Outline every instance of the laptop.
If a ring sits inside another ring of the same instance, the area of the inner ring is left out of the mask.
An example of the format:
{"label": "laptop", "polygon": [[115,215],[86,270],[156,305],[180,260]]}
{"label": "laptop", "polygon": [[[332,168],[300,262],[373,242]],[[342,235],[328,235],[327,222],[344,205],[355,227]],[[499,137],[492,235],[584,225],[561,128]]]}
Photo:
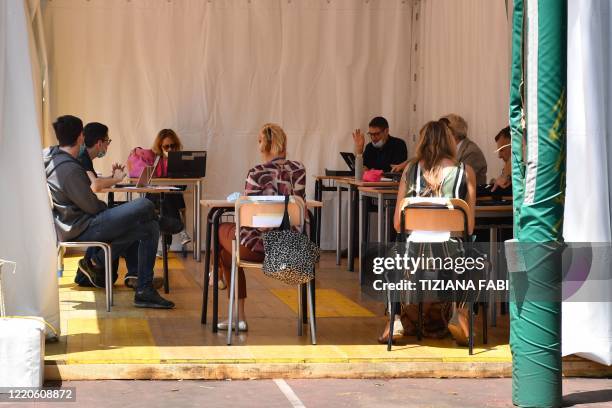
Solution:
{"label": "laptop", "polygon": [[205,177],[207,151],[170,151],[168,155],[168,178],[201,178]]}
{"label": "laptop", "polygon": [[136,183],[136,184],[131,183],[117,184],[116,183],[115,187],[142,187],[149,186],[153,177],[160,160],[160,156],[157,156],[152,166],[145,166],[142,170]]}
{"label": "laptop", "polygon": [[355,170],[355,157],[354,153],[348,152],[340,152],[340,154],[345,162],[352,172],[356,171]]}

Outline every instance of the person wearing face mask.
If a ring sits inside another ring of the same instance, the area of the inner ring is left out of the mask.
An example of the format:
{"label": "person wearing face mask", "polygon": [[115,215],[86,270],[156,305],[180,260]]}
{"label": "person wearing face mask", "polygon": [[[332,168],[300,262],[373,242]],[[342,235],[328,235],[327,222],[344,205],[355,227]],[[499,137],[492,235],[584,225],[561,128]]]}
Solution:
{"label": "person wearing face mask", "polygon": [[91,122],[84,127],[83,131],[85,143],[81,147],[77,158],[85,170],[91,182],[91,189],[97,193],[118,183],[125,177],[125,166],[115,163],[112,166],[112,174],[108,177],[98,177],[97,173],[94,168],[93,160],[104,157],[106,154],[111,141],[108,134],[108,127],[101,123],[95,122]]}
{"label": "person wearing face mask", "polygon": [[394,137],[389,134],[389,126],[387,120],[383,117],[374,117],[369,124],[369,128],[367,133],[370,138],[371,142],[365,145],[365,138],[360,129],[356,129],[352,134],[355,146],[355,155],[363,154],[363,160],[364,170],[369,169],[374,169],[383,170],[383,172],[390,172],[393,168],[402,163],[407,161],[407,149],[405,141],[399,138]]}
{"label": "person wearing face mask", "polygon": [[[510,128],[506,127],[499,132],[495,137],[497,148],[498,157],[504,161],[504,166],[500,176],[490,182],[493,184],[492,191],[508,189],[512,186],[511,159],[511,147]],[[508,190],[509,195],[513,193]]]}
{"label": "person wearing face mask", "polygon": [[[263,163],[255,166],[248,171],[245,183],[245,195],[249,196],[268,195],[296,195],[305,200],[306,172],[304,165],[300,162],[286,159],[287,147],[287,137],[283,129],[278,124],[266,123],[258,133],[258,147]],[[239,248],[241,260],[256,262],[262,262],[264,258],[263,232],[256,228],[250,228],[242,227],[240,233],[240,243]],[[232,251],[232,240],[236,238],[235,223],[221,223],[218,234],[220,245],[220,268],[227,284],[231,279]],[[240,319],[238,326],[240,331],[248,331],[245,312],[246,284],[243,268],[238,269],[238,304]],[[219,330],[228,330],[228,323],[226,319],[217,326]]]}

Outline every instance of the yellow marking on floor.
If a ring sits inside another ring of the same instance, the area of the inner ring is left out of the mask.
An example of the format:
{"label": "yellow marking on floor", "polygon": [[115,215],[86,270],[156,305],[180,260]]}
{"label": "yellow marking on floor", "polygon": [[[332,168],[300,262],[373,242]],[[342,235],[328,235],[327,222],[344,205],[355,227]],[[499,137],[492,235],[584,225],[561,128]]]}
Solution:
{"label": "yellow marking on floor", "polygon": [[67,344],[66,354],[68,363],[88,361],[88,363],[113,363],[134,361],[152,363],[160,362],[159,353],[149,327],[147,320],[134,318],[111,318],[105,319],[69,318],[67,322],[67,330],[66,334]]}
{"label": "yellow marking on floor", "polygon": [[[336,317],[374,317],[375,314],[354,302],[334,289],[317,289],[316,294],[316,316],[321,318]],[[271,292],[292,309],[297,315],[298,309],[298,298],[297,289],[271,289]]]}

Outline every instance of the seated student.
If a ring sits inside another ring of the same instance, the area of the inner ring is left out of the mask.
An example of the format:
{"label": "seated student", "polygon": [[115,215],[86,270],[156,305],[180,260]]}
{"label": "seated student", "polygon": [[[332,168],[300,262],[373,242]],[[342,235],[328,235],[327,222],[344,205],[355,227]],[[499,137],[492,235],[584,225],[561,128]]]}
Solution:
{"label": "seated student", "polygon": [[486,160],[482,151],[475,142],[468,138],[467,134],[468,130],[468,124],[461,116],[454,114],[448,114],[441,119],[446,119],[457,147],[457,161],[462,162],[470,166],[476,174],[476,184],[486,184],[487,164]]}
{"label": "seated student", "polygon": [[[98,199],[91,189],[91,182],[85,171],[76,158],[84,141],[82,120],[74,116],[67,115],[59,117],[53,125],[59,145],[48,148],[43,152],[47,182],[53,202],[53,216],[58,237],[61,241],[98,241],[110,243],[114,262],[120,255],[137,247],[138,257],[138,283],[133,302],[136,307],[159,308],[174,308],[174,303],[161,297],[152,286],[155,258],[155,250],[159,236],[159,227],[153,204],[145,199],[139,199],[108,209],[104,203]],[[104,252],[99,250],[88,260],[81,260],[79,266],[94,286],[102,286],[112,283],[104,281]]]}
{"label": "seated student", "polygon": [[356,129],[352,134],[355,145],[355,154],[363,154],[363,160],[364,170],[371,169],[378,169],[386,172],[390,172],[393,166],[400,164],[407,160],[407,148],[404,140],[389,135],[389,126],[387,120],[383,117],[375,117],[370,122],[367,134],[370,136],[371,142],[366,145],[364,150],[365,139],[360,129]]}
{"label": "seated student", "polygon": [[492,191],[507,189],[512,186],[511,150],[511,145],[510,128],[505,126],[495,137],[495,140],[497,144],[497,149],[498,157],[504,161],[504,166],[500,176],[491,180],[491,184],[493,184]]}
{"label": "seated student", "polygon": [[[181,245],[186,245],[191,242],[191,238],[185,230],[185,201],[182,193],[166,194],[164,201],[164,218],[160,224],[162,233],[166,234],[168,246],[172,240],[172,235],[178,233],[180,234]],[[156,177],[167,177],[168,173],[168,153],[171,151],[182,151],[182,144],[177,134],[171,129],[163,129],[158,132],[153,144],[152,151],[160,158],[155,174]],[[158,195],[148,195],[147,198],[151,199],[158,207]],[[158,250],[158,256],[161,256],[161,250]]]}
{"label": "seated student", "polygon": [[[245,185],[245,195],[296,195],[305,198],[306,172],[303,163],[286,159],[287,143],[287,137],[283,129],[277,124],[269,123],[264,125],[258,135],[258,148],[264,163],[251,168],[247,175]],[[240,230],[240,257],[244,260],[256,262],[262,262],[264,258],[262,231],[258,229],[245,227]],[[229,285],[231,277],[232,253],[231,245],[236,235],[234,223],[222,223],[219,228],[220,256],[222,273],[225,278],[225,282]],[[238,323],[239,330],[244,331],[248,330],[245,311],[246,285],[244,271],[240,268],[237,275],[238,279],[239,315],[242,320]],[[228,330],[228,320],[218,323],[218,330]]]}
{"label": "seated student", "polygon": [[[86,125],[83,130],[84,141],[77,158],[85,170],[91,182],[91,188],[93,192],[99,192],[120,182],[125,178],[125,166],[115,163],[112,166],[112,175],[109,177],[98,177],[94,167],[93,160],[104,157],[111,142],[108,132],[108,127],[101,123],[93,122]],[[124,280],[125,286],[135,289],[137,288],[138,252],[138,246],[134,245],[127,253],[122,254],[125,258],[127,269],[127,273]],[[83,271],[81,266],[78,267],[74,282],[81,286],[92,286],[92,284]],[[97,248],[89,248],[85,256],[85,260],[80,260],[79,265],[85,265],[85,263],[95,252]],[[153,283],[154,288],[159,289],[163,284],[163,278],[154,276]],[[113,283],[117,278],[118,262],[113,263]]]}
{"label": "seated student", "polygon": [[[421,130],[415,158],[411,160],[403,173],[398,192],[394,222],[395,230],[400,231],[400,203],[406,197],[437,197],[460,198],[466,201],[471,210],[468,215],[473,221],[475,205],[475,175],[470,166],[459,162],[456,157],[456,145],[451,131],[444,120],[428,122]],[[467,344],[468,330],[467,310],[463,308],[457,309],[457,314],[451,319],[450,312],[452,308],[451,302],[430,302],[424,304],[423,335],[431,337],[443,337],[450,331],[458,344],[463,345]],[[391,334],[395,339],[403,335],[415,335],[418,319],[418,304],[406,304],[401,306],[401,320],[395,317],[394,333],[390,334],[389,322],[378,341],[385,344]]]}
{"label": "seated student", "polygon": [[85,142],[81,149],[77,158],[81,163],[85,170],[91,182],[91,187],[93,191],[97,193],[118,183],[125,177],[125,166],[115,163],[112,166],[112,174],[108,177],[98,177],[93,165],[93,160],[97,158],[101,158],[105,156],[111,141],[108,135],[108,127],[103,124],[97,122],[93,122],[86,125],[83,130],[84,138]]}

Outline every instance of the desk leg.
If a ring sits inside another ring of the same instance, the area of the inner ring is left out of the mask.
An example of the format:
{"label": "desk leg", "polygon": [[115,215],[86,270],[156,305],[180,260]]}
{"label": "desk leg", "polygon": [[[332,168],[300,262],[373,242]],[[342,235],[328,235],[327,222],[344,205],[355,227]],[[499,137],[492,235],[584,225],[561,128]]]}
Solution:
{"label": "desk leg", "polygon": [[194,250],[197,250],[195,259],[199,262],[201,261],[201,212],[202,212],[200,203],[201,199],[202,191],[202,182],[200,178],[196,184],[196,204],[195,210],[196,228],[195,235]]}
{"label": "desk leg", "polygon": [[[498,230],[496,226],[492,226],[490,229],[490,252],[492,269],[491,278],[489,279],[493,280],[497,279],[498,273],[498,259],[496,251],[497,234]],[[490,300],[491,326],[496,327],[497,300],[495,295],[495,291],[491,291]]]}
{"label": "desk leg", "polygon": [[[321,226],[322,208],[315,208],[314,212],[315,220],[315,240],[316,244],[320,247],[321,232]],[[322,187],[322,180],[316,180],[315,187],[315,200],[322,202],[322,195],[323,191]]]}
{"label": "desk leg", "polygon": [[364,208],[364,200],[363,196],[361,192],[358,193],[359,199],[359,280],[362,285],[364,281],[364,270],[365,266],[364,253],[364,217],[365,213]]}
{"label": "desk leg", "polygon": [[339,184],[337,187],[337,212],[336,235],[336,265],[340,265],[341,261],[341,240],[342,232],[341,226],[342,208],[342,189]]}
{"label": "desk leg", "polygon": [[348,189],[348,210],[347,215],[348,233],[347,266],[347,270],[353,273],[354,269],[354,234],[355,230],[354,221],[355,210],[356,196],[356,191],[355,186],[351,184]]}
{"label": "desk leg", "polygon": [[383,205],[384,207],[383,199],[383,195],[379,193],[378,196],[378,211],[377,215],[378,227],[378,241],[379,243],[383,242]]}
{"label": "desk leg", "polygon": [[384,206],[385,210],[384,223],[384,241],[385,245],[388,244],[389,239],[389,235],[390,215],[390,202],[386,201]]}
{"label": "desk leg", "polygon": [[213,246],[214,250],[213,267],[213,306],[212,329],[213,333],[217,333],[218,315],[218,294],[219,264],[219,257],[220,245],[218,237],[219,222],[224,211],[223,209],[217,209],[212,216],[213,224],[212,232],[213,236]]}
{"label": "desk leg", "polygon": [[192,237],[193,259],[196,260],[197,258],[196,244],[197,216],[197,208],[200,204],[197,197],[197,184],[192,184],[193,192],[192,190],[193,195],[192,226],[191,231]]}
{"label": "desk leg", "polygon": [[[162,233],[162,247],[163,269],[163,277],[164,293],[169,294],[169,284],[168,261],[168,256],[167,245],[166,234]],[[163,217],[164,197],[164,193],[160,193],[160,218]]]}
{"label": "desk leg", "polygon": [[205,259],[203,279],[203,298],[201,320],[201,324],[206,324],[207,320],[208,298],[210,275],[210,266],[211,244],[211,232],[212,228],[211,217],[211,213],[213,213],[212,209],[207,216],[206,228],[205,251]]}

